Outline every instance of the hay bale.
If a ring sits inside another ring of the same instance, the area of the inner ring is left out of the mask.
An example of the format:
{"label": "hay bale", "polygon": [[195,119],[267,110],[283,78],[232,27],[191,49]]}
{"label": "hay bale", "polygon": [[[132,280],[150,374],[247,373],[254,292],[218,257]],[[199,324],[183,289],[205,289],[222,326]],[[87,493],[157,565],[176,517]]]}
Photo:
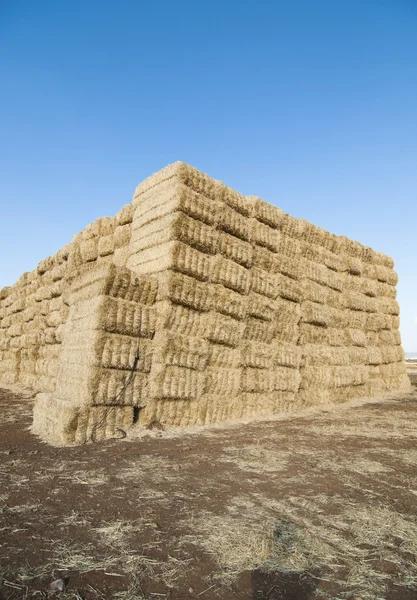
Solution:
{"label": "hay bale", "polygon": [[212,306],[212,298],[207,292],[207,286],[191,277],[178,273],[169,271],[163,273],[159,280],[158,301],[169,300],[177,304],[205,312],[210,310]]}
{"label": "hay bale", "polygon": [[162,302],[158,302],[156,306],[157,316],[156,330],[166,329],[177,333],[183,335],[200,338],[206,338],[209,325],[209,318],[210,314],[206,312],[202,312],[182,305],[173,304],[168,300]]}
{"label": "hay bale", "polygon": [[152,397],[162,399],[181,399],[194,400],[200,397],[204,391],[206,383],[206,374],[192,369],[169,365],[155,365],[152,374],[150,385],[150,393]]}
{"label": "hay bale", "polygon": [[122,226],[131,223],[132,223],[133,217],[134,208],[132,204],[127,204],[122,207],[122,208],[117,214],[115,218],[116,224]]}
{"label": "hay bale", "polygon": [[284,213],[281,209],[270,204],[262,200],[258,197],[254,196],[246,196],[246,199],[251,203],[253,207],[252,216],[261,222],[270,227],[275,229],[279,229],[284,218]]}
{"label": "hay bale", "polygon": [[274,364],[272,352],[274,351],[270,344],[264,344],[260,342],[246,341],[243,344],[241,354],[241,365],[244,367],[251,367],[257,369],[272,369]]}
{"label": "hay bale", "polygon": [[228,316],[217,313],[210,313],[208,322],[208,326],[206,335],[206,339],[212,342],[232,347],[237,347],[242,339],[245,329],[245,323]]}
{"label": "hay bale", "polygon": [[231,260],[247,268],[251,268],[253,264],[253,258],[254,252],[251,244],[228,233],[221,231],[219,234],[218,243],[218,247],[217,249],[220,254],[226,258]]}
{"label": "hay bale", "polygon": [[227,315],[239,320],[244,320],[247,315],[248,297],[241,294],[220,284],[211,284],[208,292],[211,298],[213,310],[219,313]]}
{"label": "hay bale", "polygon": [[151,347],[153,348],[153,361],[158,364],[182,367],[202,371],[208,365],[210,354],[210,345],[205,339],[197,339],[187,336],[180,335],[171,331],[161,331],[156,334]]}
{"label": "hay bale", "polygon": [[219,207],[219,216],[217,225],[218,229],[234,236],[244,241],[250,241],[252,232],[251,231],[250,220],[232,208],[225,204]]}
{"label": "hay bale", "polygon": [[240,265],[219,255],[211,261],[210,280],[211,282],[220,284],[226,287],[244,294],[248,294],[250,287],[250,272]]}

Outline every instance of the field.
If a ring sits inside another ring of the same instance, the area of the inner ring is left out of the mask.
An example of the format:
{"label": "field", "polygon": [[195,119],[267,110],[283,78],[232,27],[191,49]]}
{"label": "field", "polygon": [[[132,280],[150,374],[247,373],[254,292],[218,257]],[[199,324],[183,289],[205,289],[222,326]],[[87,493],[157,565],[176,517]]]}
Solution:
{"label": "field", "polygon": [[30,433],[32,398],[0,388],[0,600],[50,597],[50,582],[63,578],[67,589],[51,596],[64,599],[243,600],[369,599],[417,600],[417,371],[413,393],[402,397],[324,408],[288,418],[183,433],[155,430],[134,433],[125,440],[68,448],[54,448],[41,443]]}

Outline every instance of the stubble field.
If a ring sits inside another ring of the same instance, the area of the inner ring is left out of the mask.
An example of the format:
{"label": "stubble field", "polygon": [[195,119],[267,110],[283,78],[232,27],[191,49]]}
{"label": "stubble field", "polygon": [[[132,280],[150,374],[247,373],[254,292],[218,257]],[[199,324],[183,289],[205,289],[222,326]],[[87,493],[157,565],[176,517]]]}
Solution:
{"label": "stubble field", "polygon": [[[221,427],[185,433],[166,431],[133,432],[126,440],[57,449],[46,445],[30,434],[32,398],[0,388],[0,600],[53,597],[62,599],[217,600],[297,600],[316,599],[417,600],[417,372],[412,394],[377,402],[328,407],[301,415],[231,427]],[[65,592],[51,592],[50,583],[59,578],[66,582]]]}

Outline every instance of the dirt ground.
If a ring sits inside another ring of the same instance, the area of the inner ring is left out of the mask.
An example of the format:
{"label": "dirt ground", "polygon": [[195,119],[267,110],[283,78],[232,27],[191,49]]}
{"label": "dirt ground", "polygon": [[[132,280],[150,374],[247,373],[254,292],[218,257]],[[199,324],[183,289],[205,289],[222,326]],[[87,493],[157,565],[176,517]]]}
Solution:
{"label": "dirt ground", "polygon": [[[53,448],[42,443],[29,432],[32,399],[0,388],[0,600],[51,597],[60,599],[189,600],[246,600],[369,599],[417,600],[417,373],[414,392],[403,397],[358,405],[330,407],[296,417],[180,434],[152,431],[144,435],[137,431],[127,439],[67,448]],[[67,584],[64,592],[50,592],[51,581],[61,578]]]}

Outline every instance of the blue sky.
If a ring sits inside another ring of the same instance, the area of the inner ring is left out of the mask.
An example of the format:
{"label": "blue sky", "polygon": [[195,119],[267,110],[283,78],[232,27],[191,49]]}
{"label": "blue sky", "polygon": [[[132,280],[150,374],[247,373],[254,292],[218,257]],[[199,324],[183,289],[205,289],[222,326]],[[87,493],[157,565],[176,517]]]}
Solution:
{"label": "blue sky", "polygon": [[23,271],[32,270],[40,260],[71,240],[72,235],[100,216],[114,214],[130,200],[136,184],[175,159],[187,162],[246,194],[255,194],[295,215],[309,220],[333,232],[346,235],[394,256],[400,279],[399,288],[403,341],[406,351],[417,351],[417,5],[416,0],[314,0],[261,1],[159,2],[88,0],[54,1],[0,0],[0,287],[13,283]]}

